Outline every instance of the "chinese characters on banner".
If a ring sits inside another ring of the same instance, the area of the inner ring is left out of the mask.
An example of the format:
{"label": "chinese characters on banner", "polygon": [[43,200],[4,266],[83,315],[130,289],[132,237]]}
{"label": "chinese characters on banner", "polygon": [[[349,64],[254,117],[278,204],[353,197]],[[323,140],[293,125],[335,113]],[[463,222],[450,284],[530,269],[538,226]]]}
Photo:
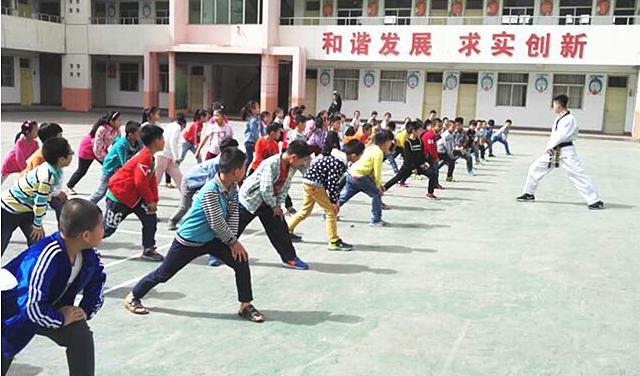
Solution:
{"label": "chinese characters on banner", "polygon": [[[497,33],[492,33],[490,37],[491,47],[487,52],[482,50],[479,43],[487,36],[482,36],[477,32],[470,32],[459,36],[459,45],[456,49],[459,54],[467,57],[489,53],[493,56],[513,57],[515,49],[526,49],[528,57],[545,59],[550,57],[550,47],[554,42],[560,45],[560,57],[564,59],[582,59],[587,41],[586,33],[573,34],[568,31],[555,41],[550,33],[541,34],[531,33],[526,40],[518,40],[515,34],[504,31]],[[349,41],[351,46],[350,54],[354,56],[397,56],[407,54],[411,56],[431,56],[432,49],[439,46],[433,44],[431,32],[411,32],[411,49],[400,50],[399,45],[401,40],[398,32],[381,32],[378,36],[365,31],[352,33]],[[322,38],[322,49],[326,55],[343,54],[343,35],[330,32],[324,32]],[[369,48],[375,38],[379,40],[382,47],[373,49]]]}

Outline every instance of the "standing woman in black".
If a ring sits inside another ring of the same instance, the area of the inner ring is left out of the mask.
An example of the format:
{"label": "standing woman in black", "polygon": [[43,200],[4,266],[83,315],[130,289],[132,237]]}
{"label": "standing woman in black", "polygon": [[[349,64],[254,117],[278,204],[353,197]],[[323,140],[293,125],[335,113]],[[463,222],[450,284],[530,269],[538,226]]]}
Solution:
{"label": "standing woman in black", "polygon": [[340,114],[341,112],[342,104],[342,100],[340,95],[337,91],[333,91],[332,101],[328,110],[329,116],[330,117],[331,117],[336,114]]}

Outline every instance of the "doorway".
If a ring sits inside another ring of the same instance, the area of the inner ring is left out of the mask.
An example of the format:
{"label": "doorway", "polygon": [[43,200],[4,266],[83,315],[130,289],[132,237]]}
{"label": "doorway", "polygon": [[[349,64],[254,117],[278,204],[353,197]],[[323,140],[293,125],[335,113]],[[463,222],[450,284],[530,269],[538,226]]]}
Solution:
{"label": "doorway", "polygon": [[437,111],[437,115],[441,116],[440,112],[442,99],[442,84],[443,72],[428,72],[426,76],[426,80],[424,92],[422,111],[422,118],[427,119],[431,110]]}
{"label": "doorway", "polygon": [[30,62],[29,58],[20,58],[20,93],[21,99],[20,103],[24,106],[30,106],[33,102],[33,81],[30,66]]}
{"label": "doorway", "polygon": [[107,66],[106,62],[100,61],[95,61],[93,66],[92,79],[92,91],[93,107],[106,107],[106,80],[107,76],[106,72],[107,70]]}
{"label": "doorway", "polygon": [[202,66],[193,66],[190,68],[189,83],[189,93],[188,97],[189,105],[189,109],[191,112],[195,112],[195,110],[205,108],[204,101],[204,82],[205,84],[204,67]]}
{"label": "doorway", "polygon": [[476,102],[477,90],[478,72],[470,72],[468,73],[464,72],[460,74],[460,80],[456,112],[455,116],[464,118],[465,122],[475,118],[476,114]]}
{"label": "doorway", "polygon": [[626,114],[627,94],[627,76],[608,76],[608,83],[605,95],[605,102],[604,117],[603,132],[607,134],[618,135],[624,134]]}

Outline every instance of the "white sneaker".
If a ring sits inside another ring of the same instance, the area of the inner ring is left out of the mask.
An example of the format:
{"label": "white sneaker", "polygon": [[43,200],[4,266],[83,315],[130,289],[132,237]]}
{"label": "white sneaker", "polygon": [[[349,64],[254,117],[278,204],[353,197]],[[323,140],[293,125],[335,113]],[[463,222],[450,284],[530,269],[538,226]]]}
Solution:
{"label": "white sneaker", "polygon": [[66,189],[68,193],[68,195],[73,196],[77,195],[77,193],[74,189],[67,186]]}

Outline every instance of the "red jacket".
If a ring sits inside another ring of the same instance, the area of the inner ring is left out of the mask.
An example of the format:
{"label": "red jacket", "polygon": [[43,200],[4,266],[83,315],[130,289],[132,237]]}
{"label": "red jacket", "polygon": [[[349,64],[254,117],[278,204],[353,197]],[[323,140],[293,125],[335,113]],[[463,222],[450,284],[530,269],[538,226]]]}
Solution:
{"label": "red jacket", "polygon": [[438,161],[439,157],[438,156],[437,145],[436,143],[437,139],[433,129],[428,130],[430,131],[423,133],[422,138],[423,150],[426,157],[431,159],[431,161]]}
{"label": "red jacket", "polygon": [[141,199],[147,204],[158,202],[158,185],[154,170],[155,168],[153,155],[146,146],[141,151],[128,161],[110,178],[108,186],[109,190],[117,199],[130,208],[134,208]]}
{"label": "red jacket", "polygon": [[193,145],[197,147],[199,145],[201,136],[202,130],[204,126],[203,122],[199,120],[191,124],[191,125],[187,130],[183,132],[183,138],[187,141]]}

